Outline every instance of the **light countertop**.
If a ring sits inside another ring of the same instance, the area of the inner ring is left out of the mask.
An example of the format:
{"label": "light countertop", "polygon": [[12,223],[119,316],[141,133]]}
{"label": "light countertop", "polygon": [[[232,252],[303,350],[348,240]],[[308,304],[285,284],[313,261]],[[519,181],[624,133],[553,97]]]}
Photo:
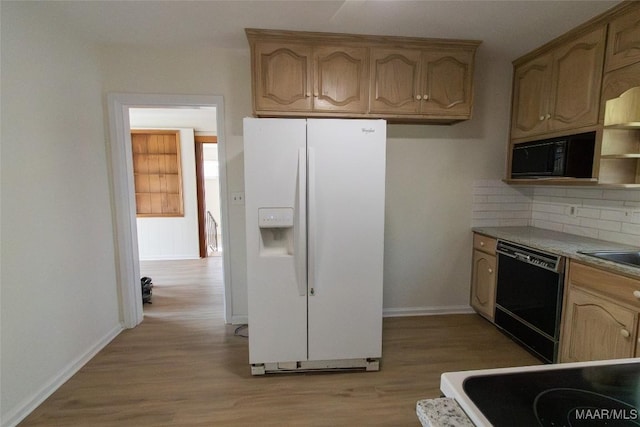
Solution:
{"label": "light countertop", "polygon": [[640,235],[638,239],[639,246],[631,246],[565,233],[533,227],[474,227],[472,231],[499,239],[505,240],[533,248],[563,256],[612,271],[640,278],[640,268],[601,259],[578,253],[580,251],[617,250],[640,250]]}

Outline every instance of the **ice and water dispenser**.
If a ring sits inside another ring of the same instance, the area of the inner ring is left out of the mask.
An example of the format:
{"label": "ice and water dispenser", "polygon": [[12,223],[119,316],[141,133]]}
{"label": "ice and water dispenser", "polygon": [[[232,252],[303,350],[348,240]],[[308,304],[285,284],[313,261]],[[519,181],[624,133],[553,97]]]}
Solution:
{"label": "ice and water dispenser", "polygon": [[260,256],[274,256],[293,255],[294,251],[294,212],[293,208],[285,207],[280,208],[258,208],[259,219],[258,224],[260,231]]}

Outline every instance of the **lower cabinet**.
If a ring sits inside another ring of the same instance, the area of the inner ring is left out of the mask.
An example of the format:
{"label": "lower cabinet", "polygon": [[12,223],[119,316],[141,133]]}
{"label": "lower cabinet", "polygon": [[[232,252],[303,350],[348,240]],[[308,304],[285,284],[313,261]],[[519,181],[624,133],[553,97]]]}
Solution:
{"label": "lower cabinet", "polygon": [[640,281],[577,263],[571,262],[565,297],[562,325],[560,362],[573,362],[635,357],[638,337],[638,321],[640,310],[637,296],[640,291]]}
{"label": "lower cabinet", "polygon": [[496,269],[495,240],[481,235],[476,234],[474,237],[474,243],[470,302],[472,307],[481,315],[492,321],[494,321],[496,284]]}

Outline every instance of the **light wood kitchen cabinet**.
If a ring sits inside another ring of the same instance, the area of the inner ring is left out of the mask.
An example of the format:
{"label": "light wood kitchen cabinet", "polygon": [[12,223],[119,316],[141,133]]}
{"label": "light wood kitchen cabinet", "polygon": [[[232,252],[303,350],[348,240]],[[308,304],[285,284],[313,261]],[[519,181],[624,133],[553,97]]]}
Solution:
{"label": "light wood kitchen cabinet", "polygon": [[640,62],[640,2],[629,2],[628,7],[622,15],[612,20],[609,25],[605,69],[606,72]]}
{"label": "light wood kitchen cabinet", "polygon": [[311,110],[311,47],[294,44],[272,43],[265,43],[257,44],[254,51],[255,71],[253,82],[255,94],[254,99],[256,109],[265,111],[274,110],[305,111]]}
{"label": "light wood kitchen cabinet", "polygon": [[329,46],[314,47],[292,43],[288,44],[280,42],[256,43],[254,53],[255,71],[253,75],[255,111],[270,111],[294,113],[299,112],[327,111],[365,113],[368,102],[368,70],[367,53],[366,48]]}
{"label": "light wood kitchen cabinet", "polygon": [[533,137],[540,139],[549,134],[570,129],[577,129],[597,124],[598,117],[606,34],[606,26],[602,25],[549,51],[544,51],[526,59],[514,62],[514,77],[511,139],[515,140]]}
{"label": "light wood kitchen cabinet", "polygon": [[496,257],[495,253],[496,243],[495,239],[479,234],[474,234],[474,245],[472,261],[471,295],[470,300],[471,306],[481,315],[492,321],[494,320],[495,306],[496,280]]}
{"label": "light wood kitchen cabinet", "polygon": [[548,109],[548,100],[550,87],[552,63],[552,56],[547,54],[534,59],[517,67],[514,71],[514,84],[511,139],[522,138],[531,135],[544,133],[548,128],[548,122],[546,116]]}
{"label": "light wood kitchen cabinet", "polygon": [[575,262],[570,262],[562,321],[561,351],[560,360],[564,362],[571,362],[633,357],[637,355],[638,321],[640,310],[640,281]]}
{"label": "light wood kitchen cabinet", "polygon": [[[619,97],[623,93],[632,88],[640,86],[640,62],[620,68],[605,74],[603,78],[600,113],[600,122],[604,123],[604,117],[606,105],[606,101]],[[638,42],[640,45],[640,38]]]}
{"label": "light wood kitchen cabinet", "polygon": [[470,118],[473,104],[473,71],[475,52],[480,42],[474,41],[414,38],[246,29],[252,53],[252,83],[254,112],[256,116],[269,117],[287,116],[312,117],[381,118],[393,121],[421,121],[433,123],[451,123]]}
{"label": "light wood kitchen cabinet", "polygon": [[420,101],[415,97],[419,94],[420,76],[420,64],[421,54],[420,50],[373,48],[371,57],[372,69],[370,110],[375,113],[416,114],[420,111]]}
{"label": "light wood kitchen cabinet", "polygon": [[373,113],[439,116],[448,118],[457,116],[467,118],[471,116],[473,101],[472,86],[473,64],[475,48],[437,49],[425,51],[406,49],[384,49],[372,48],[371,95],[370,111]]}
{"label": "light wood kitchen cabinet", "polygon": [[[626,2],[609,23],[605,69],[606,73],[603,78],[600,111],[600,122],[603,126],[600,154],[597,158],[598,172],[598,184],[616,187],[640,187],[640,128],[638,124],[640,107],[637,103],[640,84],[640,2]],[[623,97],[630,101],[624,108],[629,112],[636,111],[635,117],[620,117],[621,108],[610,109],[612,103],[624,104]]]}
{"label": "light wood kitchen cabinet", "polygon": [[569,291],[566,307],[566,342],[562,343],[562,362],[573,362],[633,357],[635,350],[635,337],[637,321],[637,313],[600,296],[584,291],[579,288],[574,288]]}
{"label": "light wood kitchen cabinet", "polygon": [[604,185],[624,187],[640,187],[640,82],[637,87],[632,88],[623,93],[620,97],[611,99],[606,102],[604,121],[604,125],[599,162],[599,183]]}
{"label": "light wood kitchen cabinet", "polygon": [[367,48],[360,47],[322,46],[314,48],[313,57],[313,110],[318,111],[330,111],[363,113],[367,111],[369,98],[367,84],[369,80],[368,57]]}

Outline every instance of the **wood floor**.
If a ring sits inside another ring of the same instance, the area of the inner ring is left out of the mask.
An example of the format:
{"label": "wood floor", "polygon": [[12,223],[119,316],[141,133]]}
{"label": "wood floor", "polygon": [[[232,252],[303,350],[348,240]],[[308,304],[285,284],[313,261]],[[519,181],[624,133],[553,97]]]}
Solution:
{"label": "wood floor", "polygon": [[121,334],[19,425],[24,426],[225,426],[229,425],[326,426],[420,426],[414,411],[416,400],[439,396],[440,373],[448,371],[535,364],[539,362],[477,315],[457,315],[391,318],[384,319],[382,368],[379,372],[293,374],[251,377],[248,362],[248,343],[246,338],[234,335],[235,326],[225,325],[223,319],[223,291],[220,256],[202,260],[142,263],[142,274],[153,277],[153,305],[145,305],[145,321],[139,326]]}

